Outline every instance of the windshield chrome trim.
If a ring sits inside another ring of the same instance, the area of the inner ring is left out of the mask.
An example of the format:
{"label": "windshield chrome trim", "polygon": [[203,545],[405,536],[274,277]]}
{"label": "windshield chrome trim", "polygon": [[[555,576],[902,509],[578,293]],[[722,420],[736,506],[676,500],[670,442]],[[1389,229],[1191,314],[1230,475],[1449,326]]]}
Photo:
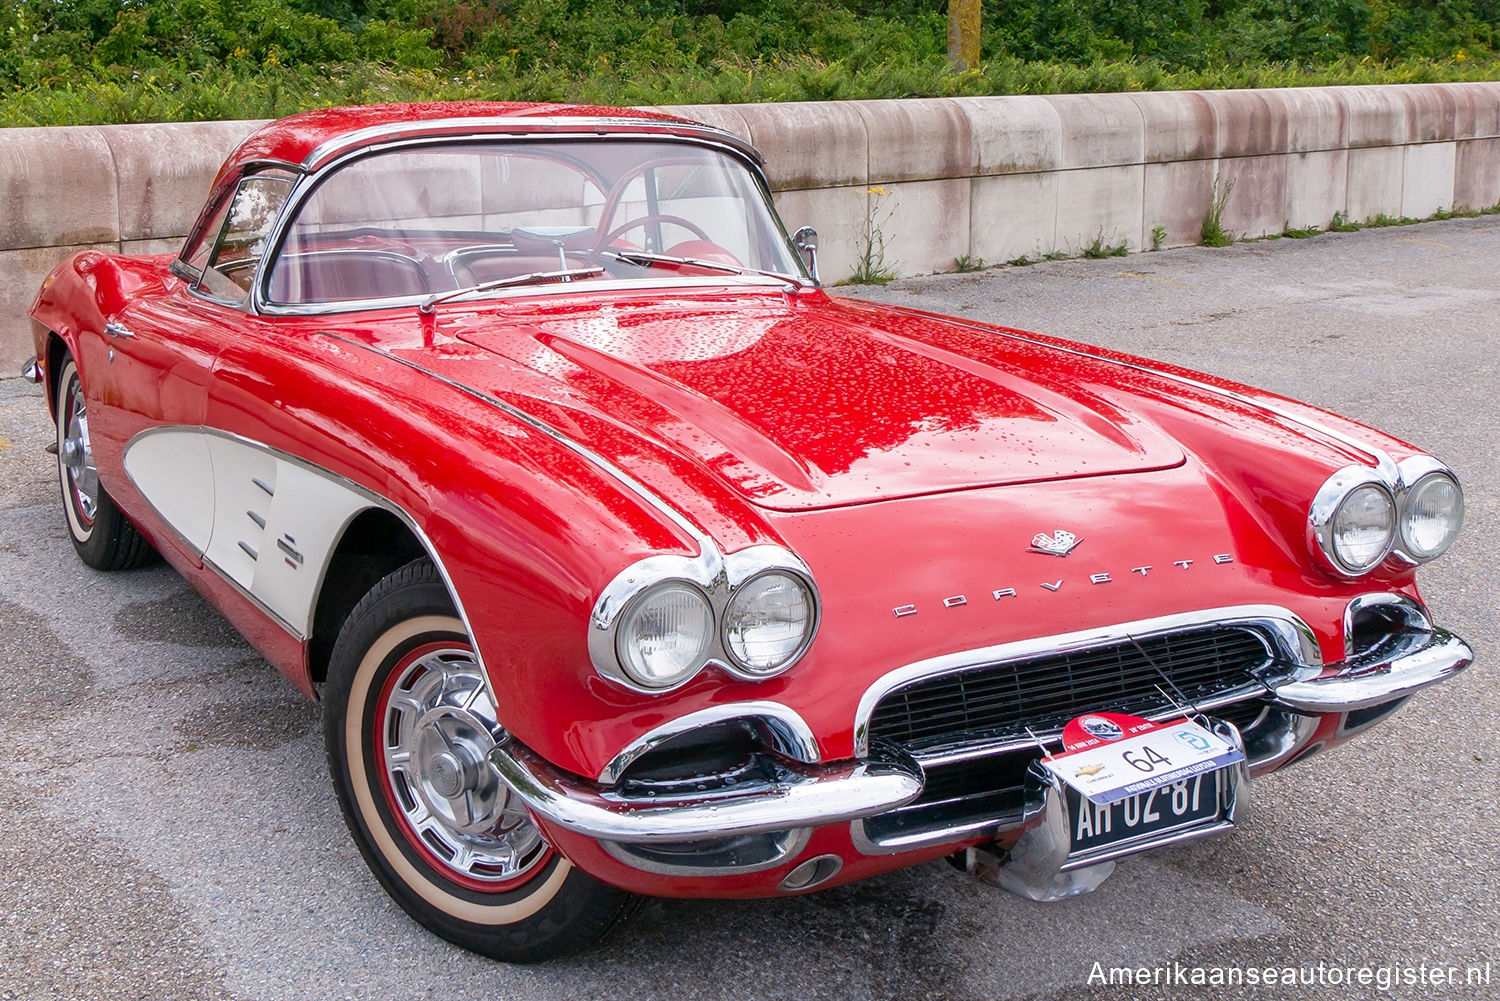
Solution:
{"label": "windshield chrome trim", "polygon": [[1283,607],[1270,605],[1243,605],[1199,610],[952,653],[922,660],[887,672],[865,691],[856,710],[854,725],[854,756],[867,757],[870,746],[869,725],[878,702],[898,688],[932,677],[1064,651],[1075,651],[1144,637],[1171,633],[1198,626],[1221,625],[1258,626],[1265,629],[1296,677],[1315,675],[1324,664],[1315,634],[1303,619]]}
{"label": "windshield chrome trim", "polygon": [[[800,289],[796,279],[756,275],[725,275],[689,276],[655,279],[635,278],[601,281],[587,280],[529,285],[493,290],[487,293],[469,292],[477,298],[460,300],[458,304],[481,308],[484,303],[503,302],[536,297],[553,297],[592,292],[666,291],[676,289],[773,289],[786,293]],[[287,305],[263,303],[259,312],[269,316],[322,316],[419,307],[430,294],[392,298],[354,300],[332,303]]]}
{"label": "windshield chrome trim", "polygon": [[[315,316],[414,306],[427,295],[313,304],[280,304],[269,299],[270,268],[280,259],[287,233],[301,206],[324,178],[352,160],[404,149],[497,140],[516,141],[646,141],[673,142],[719,150],[745,162],[781,237],[787,238],[764,175],[760,153],[738,136],[710,126],[671,121],[662,123],[666,131],[633,127],[650,120],[597,118],[556,119],[571,124],[584,123],[580,128],[563,131],[519,128],[512,132],[408,135],[413,125],[443,125],[454,128],[483,123],[501,126],[554,121],[546,118],[497,118],[493,119],[443,119],[425,123],[401,123],[403,128],[381,126],[349,133],[339,141],[340,150],[335,157],[330,142],[326,161],[310,167],[317,149],[306,160],[266,239],[269,251],[260,258],[244,309],[251,314],[273,316]],[[632,284],[592,283],[598,291],[639,288],[698,287],[677,281],[622,279]],[[792,290],[815,287],[804,274],[744,283],[757,286],[771,280]],[[391,141],[346,147],[351,136],[372,140],[391,136]],[[719,285],[731,284],[727,279],[750,277],[725,275]],[[533,295],[540,287],[522,286]],[[621,131],[601,132],[597,128],[615,128]],[[792,260],[802,259],[793,251]],[[685,129],[699,134],[683,134]]]}

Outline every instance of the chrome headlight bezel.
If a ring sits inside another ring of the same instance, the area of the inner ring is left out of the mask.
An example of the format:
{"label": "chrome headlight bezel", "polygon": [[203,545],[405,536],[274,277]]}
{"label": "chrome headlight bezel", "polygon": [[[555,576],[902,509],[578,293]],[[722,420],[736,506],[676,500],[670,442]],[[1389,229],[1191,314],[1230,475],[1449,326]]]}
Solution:
{"label": "chrome headlight bezel", "polygon": [[[1412,456],[1398,465],[1402,486],[1399,497],[1400,507],[1394,556],[1404,564],[1412,566],[1422,565],[1439,557],[1448,550],[1461,532],[1465,517],[1465,500],[1462,487],[1451,469],[1429,455]],[[1424,551],[1413,545],[1408,536],[1407,527],[1411,509],[1425,489],[1439,481],[1445,481],[1451,484],[1457,495],[1457,514],[1456,521],[1443,544],[1434,550]]]}
{"label": "chrome headlight bezel", "polygon": [[[801,574],[779,567],[765,569],[746,579],[734,588],[727,602],[719,623],[720,634],[725,652],[740,675],[761,679],[773,677],[783,672],[801,658],[810,644],[816,629],[818,605],[808,578]],[[773,577],[788,579],[803,592],[809,613],[798,644],[789,655],[771,667],[758,667],[752,664],[737,650],[731,634],[732,620],[737,608],[754,586]]]}
{"label": "chrome headlight bezel", "polygon": [[[1351,580],[1361,578],[1382,567],[1400,570],[1422,565],[1441,555],[1451,544],[1462,527],[1462,487],[1450,468],[1428,454],[1417,454],[1395,464],[1386,459],[1379,467],[1352,465],[1336,470],[1320,487],[1310,507],[1307,524],[1309,549],[1320,567],[1335,576]],[[1380,555],[1367,565],[1356,565],[1345,559],[1336,546],[1337,519],[1351,497],[1360,490],[1377,490],[1389,506],[1391,527]],[[1430,553],[1417,552],[1403,537],[1403,527],[1419,486],[1439,476],[1452,483],[1459,495],[1459,522],[1441,549]]]}
{"label": "chrome headlight bezel", "polygon": [[[642,689],[653,691],[668,691],[683,684],[699,671],[712,646],[717,629],[717,622],[711,603],[699,587],[686,580],[669,579],[658,582],[636,594],[624,609],[614,630],[616,661],[623,674]],[[682,667],[665,680],[653,681],[632,662],[641,656],[638,649],[634,658],[626,648],[631,630],[647,612],[653,601],[670,593],[679,595],[698,605],[703,621],[696,649]]]}
{"label": "chrome headlight bezel", "polygon": [[[740,680],[761,681],[780,676],[797,664],[811,646],[821,622],[821,599],[810,569],[795,554],[780,546],[762,545],[725,555],[709,545],[696,557],[656,555],[634,563],[615,577],[597,599],[588,626],[588,648],[592,664],[599,675],[629,690],[650,695],[666,694],[687,684],[710,666]],[[627,670],[617,645],[621,628],[649,594],[674,583],[698,589],[712,611],[712,636],[697,666],[669,685],[652,687]],[[760,670],[743,663],[731,653],[724,631],[728,606],[745,584],[772,572],[793,576],[806,590],[812,606],[812,620],[802,643],[791,657],[773,669]]]}

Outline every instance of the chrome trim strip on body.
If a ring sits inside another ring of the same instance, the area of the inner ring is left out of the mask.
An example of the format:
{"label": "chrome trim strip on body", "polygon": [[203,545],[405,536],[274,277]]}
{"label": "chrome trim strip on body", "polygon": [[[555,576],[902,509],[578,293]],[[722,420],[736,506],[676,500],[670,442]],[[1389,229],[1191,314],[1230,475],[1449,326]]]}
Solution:
{"label": "chrome trim strip on body", "polygon": [[773,750],[789,758],[807,764],[817,764],[820,760],[820,752],[815,735],[800,715],[785,705],[767,701],[746,701],[711,707],[690,713],[656,727],[634,740],[612,758],[599,775],[598,782],[606,787],[616,784],[629,766],[641,757],[668,741],[690,731],[734,720],[756,721],[763,724],[773,739]]}
{"label": "chrome trim strip on body", "polygon": [[334,341],[369,352],[420,373],[497,409],[535,431],[553,440],[614,480],[673,524],[699,547],[699,555],[710,551],[717,553],[717,546],[706,532],[635,478],[590,448],[569,437],[548,423],[487,393],[436,372],[424,366],[385,350],[329,331],[319,331],[320,335]]}
{"label": "chrome trim strip on body", "polygon": [[[261,613],[301,643],[307,642],[308,636],[305,632],[285,619],[232,577],[229,573],[207,556],[199,553],[199,558],[203,566],[214,573],[242,597],[254,605]],[[183,540],[191,549],[191,544]]]}
{"label": "chrome trim strip on body", "polygon": [[1217,625],[1257,627],[1268,634],[1286,663],[1294,666],[1296,677],[1310,677],[1322,667],[1322,658],[1315,635],[1303,620],[1285,608],[1269,605],[1246,605],[1200,610],[1021,641],[943,655],[900,667],[881,677],[866,690],[859,703],[854,721],[855,755],[861,758],[869,753],[869,724],[878,703],[896,689],[926,678],[1050,654],[1077,651],[1103,645],[1176,632],[1195,627]]}
{"label": "chrome trim strip on body", "polygon": [[[1018,331],[997,328],[957,317],[942,317],[946,321],[975,330],[1138,371],[1212,394],[1270,414],[1282,420],[1314,432],[1344,447],[1369,458],[1384,476],[1395,478],[1397,464],[1388,453],[1343,432],[1331,428],[1312,418],[1298,415],[1270,401],[1249,396],[1243,393],[1138,362],[1124,360],[1078,346],[1064,345]],[[886,308],[922,316],[922,311],[906,307],[882,304]]]}
{"label": "chrome trim strip on body", "polygon": [[1413,633],[1404,637],[1398,647],[1377,661],[1361,664],[1357,659],[1342,673],[1330,677],[1295,680],[1274,684],[1276,703],[1306,713],[1340,713],[1372,707],[1402,697],[1461,672],[1473,662],[1473,651],[1466,642],[1443,629],[1435,628],[1427,633]]}
{"label": "chrome trim strip on body", "polygon": [[920,794],[924,782],[915,766],[889,761],[849,761],[817,766],[797,766],[791,777],[742,786],[731,792],[670,799],[659,796],[621,796],[558,769],[512,738],[491,750],[489,760],[526,807],[548,824],[597,840],[630,843],[667,843],[780,831],[842,822],[886,812],[910,802]]}

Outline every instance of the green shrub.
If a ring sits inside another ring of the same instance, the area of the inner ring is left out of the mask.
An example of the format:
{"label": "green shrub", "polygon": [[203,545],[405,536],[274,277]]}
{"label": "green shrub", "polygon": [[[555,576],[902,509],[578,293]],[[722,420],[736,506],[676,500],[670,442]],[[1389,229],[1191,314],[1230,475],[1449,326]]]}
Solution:
{"label": "green shrub", "polygon": [[947,68],[945,0],[355,0],[0,0],[0,125],[16,125],[270,116],[301,108],[376,99],[532,99],[624,104],[695,103],[1475,80],[1500,78],[1500,0],[986,0],[982,65],[961,75]]}

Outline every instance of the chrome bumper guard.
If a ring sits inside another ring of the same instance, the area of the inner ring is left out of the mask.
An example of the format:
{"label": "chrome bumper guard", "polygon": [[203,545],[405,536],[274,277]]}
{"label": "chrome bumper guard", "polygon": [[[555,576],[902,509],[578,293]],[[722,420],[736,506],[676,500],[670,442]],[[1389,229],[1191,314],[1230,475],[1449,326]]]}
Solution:
{"label": "chrome bumper guard", "polygon": [[1405,697],[1422,688],[1445,679],[1463,670],[1472,662],[1473,652],[1466,642],[1443,629],[1406,633],[1391,647],[1372,659],[1350,661],[1341,673],[1327,677],[1272,683],[1275,703],[1301,713],[1339,713],[1365,709]]}
{"label": "chrome bumper guard", "polygon": [[34,384],[39,384],[43,377],[41,368],[36,357],[32,357],[27,363],[21,373],[23,378]]}
{"label": "chrome bumper guard", "polygon": [[[1007,853],[999,855],[981,847],[966,850],[966,868],[982,881],[1035,901],[1056,901],[1092,891],[1113,872],[1115,858],[1228,831],[1244,813],[1250,780],[1246,761],[1242,761],[1221,771],[1218,808],[1214,816],[1182,827],[1077,852],[1072,851],[1072,818],[1061,779],[1035,762],[1028,773],[1026,812],[1019,826],[1024,832]],[[1228,721],[1211,720],[1214,733],[1244,751],[1244,743],[1238,730]]]}
{"label": "chrome bumper guard", "polygon": [[719,790],[695,795],[661,796],[632,795],[600,785],[559,770],[512,738],[491,750],[489,759],[513,792],[543,822],[596,840],[624,844],[660,844],[776,832],[855,820],[889,811],[916,799],[923,787],[922,771],[913,761],[869,760],[810,765],[787,761],[772,780],[739,783],[733,790]]}

